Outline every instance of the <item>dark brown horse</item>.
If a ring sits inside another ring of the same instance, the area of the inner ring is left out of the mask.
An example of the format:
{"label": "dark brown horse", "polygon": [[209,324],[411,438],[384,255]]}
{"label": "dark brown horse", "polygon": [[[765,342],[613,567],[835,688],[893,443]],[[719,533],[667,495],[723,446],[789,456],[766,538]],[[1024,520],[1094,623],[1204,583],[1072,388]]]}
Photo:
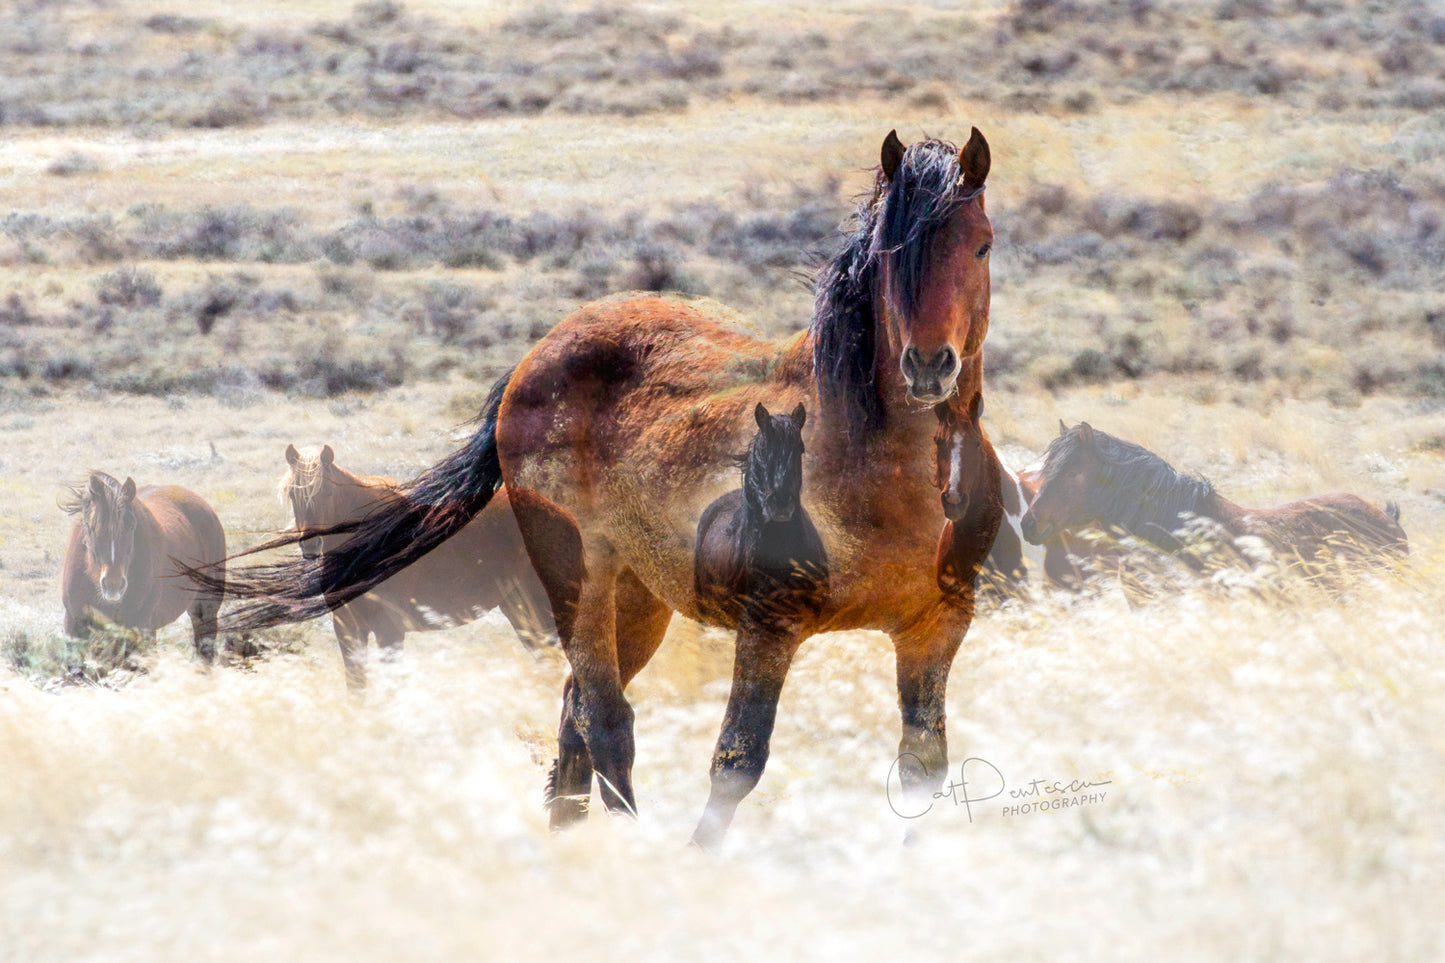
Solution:
{"label": "dark brown horse", "polygon": [[734,622],[746,617],[755,622],[796,619],[803,611],[815,616],[827,591],[827,560],[821,537],[801,501],[806,411],[801,403],[788,416],[773,416],[760,402],[754,411],[759,430],[740,462],[743,486],[723,494],[705,509],[699,522],[694,567],[694,583],[700,611],[708,612],[713,621]]}
{"label": "dark brown horse", "polygon": [[[1408,554],[1407,536],[1398,523],[1398,508],[1389,503],[1384,512],[1352,494],[1339,493],[1308,497],[1273,508],[1247,509],[1223,497],[1206,480],[1181,474],[1152,452],[1081,423],[1073,428],[1063,427],[1044,455],[1041,486],[1023,523],[1023,535],[1034,542],[1095,525],[1126,533],[1173,554],[1185,548],[1179,536],[1189,517],[1213,521],[1232,537],[1253,536],[1263,540],[1284,562],[1311,570],[1326,557],[1369,557]],[[1180,556],[1195,569],[1207,563],[1186,552]]]}
{"label": "dark brown horse", "polygon": [[[717,303],[633,294],[584,306],[544,337],[494,389],[472,442],[406,486],[405,498],[362,521],[342,550],[318,560],[246,571],[238,625],[310,618],[363,594],[459,530],[505,485],[534,564],[548,592],[572,674],[565,689],[553,786],[559,798],[586,796],[595,770],[608,808],[633,812],[633,711],[623,691],[659,646],[673,611],[703,619],[693,583],[694,538],[702,511],[729,487],[759,401],[776,410],[808,405],[802,501],[819,530],[829,559],[830,592],[818,614],[738,660],[727,718],[737,720],[752,692],[768,696],[746,712],[768,726],[797,646],[815,632],[868,628],[890,633],[895,647],[902,728],[898,769],[905,796],[927,798],[942,784],[947,762],[944,699],[949,669],[972,617],[971,589],[949,598],[938,589],[933,562],[943,517],[934,477],[933,406],[957,393],[972,399],[988,322],[991,227],[983,205],[989,148],[977,129],[962,150],[932,139],[905,148],[892,132],[885,140],[873,194],[860,211],[858,228],[822,273],[812,327],[780,343],[758,340]],[[761,775],[768,746],[725,731],[718,743],[737,749],[715,755],[711,793],[702,826],[724,825]],[[570,807],[553,809],[554,825],[576,818]]]}
{"label": "dark brown horse", "polygon": [[[507,498],[503,492],[467,526],[416,564],[331,613],[350,689],[361,690],[366,684],[365,660],[368,638],[374,638],[379,649],[388,654],[399,653],[406,631],[425,631],[469,622],[499,607],[528,649],[553,643],[555,629],[547,596],[529,561]],[[292,508],[304,558],[317,559],[345,544],[348,534],[318,534],[343,523],[359,520],[399,498],[397,482],[387,477],[358,475],[337,466],[331,446],[302,452],[289,444],[284,455],[289,467],[281,482],[281,492]]]}
{"label": "dark brown horse", "polygon": [[[91,471],[85,485],[73,488],[61,499],[61,508],[78,518],[70,534],[61,575],[65,633],[79,638],[89,634],[92,613],[121,626],[152,633],[189,612],[196,654],[206,663],[214,662],[218,611],[224,589],[225,534],[217,515],[201,497],[180,486],[148,486],[138,489],[132,477],[121,483],[103,472]],[[202,587],[184,576],[187,567],[210,566],[217,577]]]}
{"label": "dark brown horse", "polygon": [[935,564],[938,586],[947,596],[971,600],[981,571],[991,567],[990,575],[998,578],[997,590],[1019,583],[1024,577],[1023,549],[1009,540],[1010,531],[1004,527],[1004,470],[982,426],[983,395],[977,390],[965,408],[955,400],[934,406],[939,425],[934,437],[936,452],[935,483],[940,491],[946,521],[937,546]]}

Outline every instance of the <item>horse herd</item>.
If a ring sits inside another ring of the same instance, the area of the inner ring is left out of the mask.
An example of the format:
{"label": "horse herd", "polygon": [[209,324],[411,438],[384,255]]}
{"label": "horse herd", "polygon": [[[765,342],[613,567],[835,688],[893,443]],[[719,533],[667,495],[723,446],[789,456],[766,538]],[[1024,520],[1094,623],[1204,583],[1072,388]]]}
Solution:
{"label": "horse herd", "polygon": [[[547,798],[554,829],[585,818],[594,780],[608,809],[635,813],[633,712],[623,690],[655,653],[674,613],[737,631],[733,683],[711,769],[711,792],[693,841],[713,848],[764,771],[780,693],[798,646],[819,631],[881,629],[895,642],[901,725],[898,768],[905,795],[927,798],[942,784],[947,761],[944,697],[950,666],[971,621],[980,585],[1007,592],[1028,576],[1024,542],[1044,545],[1044,578],[1076,586],[1091,546],[1077,538],[1087,526],[1118,529],[1204,568],[1176,534],[1190,518],[1210,519],[1231,536],[1253,536],[1304,565],[1338,554],[1399,556],[1408,550],[1393,504],[1384,512],[1351,495],[1323,495],[1265,511],[1244,509],[1144,449],[1083,425],[1062,429],[1039,463],[1015,474],[1001,464],[983,428],[983,345],[989,322],[991,226],[983,203],[990,148],[976,128],[963,149],[932,139],[907,147],[890,131],[870,195],[842,249],[821,272],[812,325],[782,342],[756,339],[716,302],[626,294],[584,306],[546,335],[492,388],[470,442],[408,483],[355,474],[337,466],[332,448],[286,449],[283,491],[295,514],[295,529],[229,558],[220,521],[198,496],[177,487],[138,487],[96,472],[64,502],[78,516],[62,572],[67,632],[84,632],[90,612],[150,632],[190,611],[198,656],[210,662],[217,631],[258,628],[332,613],[349,686],[362,688],[367,639],[394,653],[408,631],[464,622],[499,606],[526,645],[559,643],[570,664]],[[237,558],[295,544],[301,552],[282,561],[237,567]]]}

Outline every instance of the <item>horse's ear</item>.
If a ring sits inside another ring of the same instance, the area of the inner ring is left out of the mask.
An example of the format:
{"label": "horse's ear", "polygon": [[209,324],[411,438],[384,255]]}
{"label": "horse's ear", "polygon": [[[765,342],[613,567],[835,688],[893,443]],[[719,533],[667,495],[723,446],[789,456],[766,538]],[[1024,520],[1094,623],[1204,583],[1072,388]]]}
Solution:
{"label": "horse's ear", "polygon": [[759,402],[755,407],[754,416],[759,429],[766,432],[770,426],[770,415],[763,403]]}
{"label": "horse's ear", "polygon": [[294,468],[297,464],[300,458],[299,453],[293,444],[288,444],[285,453],[285,459],[288,465]]}
{"label": "horse's ear", "polygon": [[979,188],[984,186],[991,164],[990,150],[986,140],[977,127],[973,127],[970,138],[960,152],[959,161],[963,181],[966,187]]}
{"label": "horse's ear", "polygon": [[976,426],[980,421],[983,413],[984,405],[983,395],[981,391],[974,394],[970,402],[968,413],[969,418]]}
{"label": "horse's ear", "polygon": [[806,419],[806,411],[804,403],[800,402],[793,411],[791,417],[795,428],[801,430],[805,423]]}
{"label": "horse's ear", "polygon": [[881,152],[881,167],[885,178],[890,181],[894,178],[903,160],[905,149],[895,130],[890,130],[882,145]]}
{"label": "horse's ear", "polygon": [[120,495],[122,501],[128,503],[132,501],[136,495],[137,487],[132,477],[127,476],[122,486]]}
{"label": "horse's ear", "polygon": [[324,468],[331,466],[334,462],[334,452],[330,445],[326,445],[322,449],[319,455],[319,459],[320,465]]}
{"label": "horse's ear", "polygon": [[1066,425],[1061,418],[1059,421],[1059,436],[1062,437],[1068,433],[1068,429]]}
{"label": "horse's ear", "polygon": [[1081,422],[1079,426],[1079,437],[1082,444],[1089,448],[1095,447],[1096,441],[1094,431],[1090,425],[1086,422]]}
{"label": "horse's ear", "polygon": [[104,483],[98,475],[93,474],[89,477],[88,488],[89,494],[93,500],[103,500],[106,493],[106,488]]}

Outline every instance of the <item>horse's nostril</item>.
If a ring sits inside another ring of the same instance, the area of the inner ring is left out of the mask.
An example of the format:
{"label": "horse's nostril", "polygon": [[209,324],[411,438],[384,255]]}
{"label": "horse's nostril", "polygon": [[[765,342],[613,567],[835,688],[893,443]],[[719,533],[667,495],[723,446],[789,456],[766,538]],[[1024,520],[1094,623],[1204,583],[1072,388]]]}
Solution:
{"label": "horse's nostril", "polygon": [[909,346],[904,351],[901,360],[901,364],[905,373],[911,376],[917,373],[920,367],[921,362],[921,358],[920,354],[916,348]]}
{"label": "horse's nostril", "polygon": [[958,357],[956,352],[951,345],[946,345],[940,353],[940,359],[937,369],[941,375],[951,374],[956,369],[958,362]]}

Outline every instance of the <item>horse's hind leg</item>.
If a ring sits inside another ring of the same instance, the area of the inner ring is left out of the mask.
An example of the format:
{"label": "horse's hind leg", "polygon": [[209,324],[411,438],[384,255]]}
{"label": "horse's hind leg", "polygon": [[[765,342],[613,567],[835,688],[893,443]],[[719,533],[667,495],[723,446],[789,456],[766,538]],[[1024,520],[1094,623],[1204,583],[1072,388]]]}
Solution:
{"label": "horse's hind leg", "polygon": [[[578,691],[573,677],[569,676],[565,690],[559,737],[559,754],[548,782],[547,801],[552,829],[563,829],[586,816],[593,769],[585,738],[578,722]],[[648,662],[662,641],[671,617],[671,610],[648,590],[628,569],[619,576],[615,598],[618,674],[623,689]]]}
{"label": "horse's hind leg", "polygon": [[714,753],[711,768],[711,792],[704,812],[691,840],[703,849],[712,850],[719,846],[742,799],[757,785],[767,762],[771,735],[775,724],[778,701],[793,658],[802,639],[797,631],[754,625],[749,619],[739,632],[736,645],[733,681],[722,728]]}
{"label": "horse's hind leg", "polygon": [[210,591],[200,591],[188,611],[193,626],[193,637],[195,652],[204,663],[209,665],[214,663],[216,652],[216,639],[218,631],[218,614],[222,598],[219,593]]}

